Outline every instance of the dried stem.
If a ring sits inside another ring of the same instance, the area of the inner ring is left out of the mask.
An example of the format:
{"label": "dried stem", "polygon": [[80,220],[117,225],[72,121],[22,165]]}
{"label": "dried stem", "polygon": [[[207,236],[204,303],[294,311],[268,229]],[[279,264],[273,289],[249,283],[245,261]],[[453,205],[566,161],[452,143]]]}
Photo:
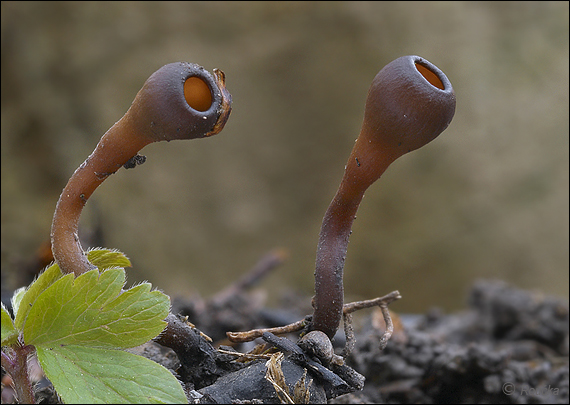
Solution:
{"label": "dried stem", "polygon": [[386,329],[380,340],[380,350],[383,350],[386,346],[393,333],[393,323],[387,306],[392,302],[401,298],[399,291],[394,291],[384,296],[370,300],[358,301],[344,305],[343,310],[343,314],[344,326],[346,338],[346,342],[342,357],[345,358],[351,353],[355,345],[355,340],[352,325],[352,318],[351,313],[361,309],[371,308],[369,307],[377,306],[381,309],[386,325]]}
{"label": "dried stem", "polygon": [[343,305],[343,314],[349,314],[361,309],[369,308],[375,306],[380,306],[380,307],[389,305],[392,302],[401,298],[399,291],[394,291],[384,296],[370,300],[358,301]]}
{"label": "dried stem", "polygon": [[250,288],[257,283],[270,272],[276,268],[284,262],[288,255],[286,250],[282,249],[274,249],[265,255],[257,262],[253,268],[240,279],[215,295],[211,300],[212,304],[220,305],[227,301],[231,297]]}
{"label": "dried stem", "polygon": [[236,343],[240,343],[252,341],[258,338],[262,337],[263,333],[268,332],[278,335],[296,332],[305,328],[308,323],[307,318],[285,326],[271,328],[259,329],[254,329],[249,331],[243,332],[226,332],[228,339],[232,342]]}
{"label": "dried stem", "polygon": [[386,330],[380,339],[380,343],[379,346],[380,350],[384,350],[387,344],[393,333],[394,329],[392,320],[388,309],[386,305],[380,305],[380,308],[384,318],[386,325]]}
{"label": "dried stem", "polygon": [[343,312],[343,324],[346,340],[345,346],[343,350],[342,355],[343,359],[345,359],[350,355],[354,348],[356,340],[352,324],[352,315],[349,313]]}
{"label": "dried stem", "polygon": [[258,359],[268,359],[273,355],[271,354],[256,354],[235,352],[218,348],[218,352],[224,354],[235,356],[240,360],[245,360],[250,361]]}

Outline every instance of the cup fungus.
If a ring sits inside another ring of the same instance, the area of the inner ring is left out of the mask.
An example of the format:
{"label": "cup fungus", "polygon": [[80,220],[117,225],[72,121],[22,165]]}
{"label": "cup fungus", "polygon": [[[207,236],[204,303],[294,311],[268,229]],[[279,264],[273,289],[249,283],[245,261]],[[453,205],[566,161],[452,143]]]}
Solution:
{"label": "cup fungus", "polygon": [[153,142],[207,137],[219,133],[227,122],[231,109],[231,96],[225,87],[225,77],[222,71],[214,69],[214,76],[202,67],[191,63],[179,62],[165,65],[150,76],[136,96],[131,106],[124,116],[105,133],[92,153],[76,170],[63,190],[56,206],[51,231],[52,252],[63,273],[74,273],[78,275],[94,268],[86,258],[78,238],[78,222],[83,207],[96,188],[109,176],[122,167],[131,168],[144,162],[145,158],[137,153],[145,146]]}
{"label": "cup fungus", "polygon": [[349,237],[356,212],[367,188],[379,178],[393,161],[405,154],[426,145],[444,131],[451,121],[455,111],[456,99],[451,83],[442,71],[428,61],[418,56],[403,56],[389,63],[374,78],[367,97],[362,128],[350,155],[340,186],[324,216],[320,233],[316,256],[314,310],[311,329],[323,331],[331,340],[338,329],[343,309],[343,270]]}

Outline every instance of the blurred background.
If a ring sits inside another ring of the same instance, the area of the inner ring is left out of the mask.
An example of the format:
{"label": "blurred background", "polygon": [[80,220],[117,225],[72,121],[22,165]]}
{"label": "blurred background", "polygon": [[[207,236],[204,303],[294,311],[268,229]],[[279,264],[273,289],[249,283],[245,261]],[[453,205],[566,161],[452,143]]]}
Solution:
{"label": "blurred background", "polygon": [[57,199],[71,174],[93,150],[102,134],[124,114],[145,80],[162,65],[179,60],[224,70],[234,109],[224,130],[211,139],[151,144],[142,150],[148,161],[134,170],[120,170],[98,188],[83,211],[80,227],[85,249],[92,243],[124,251],[134,264],[128,271],[129,284],[147,280],[170,295],[197,294],[207,298],[245,274],[262,256],[276,248],[286,249],[289,259],[258,286],[269,294],[269,306],[289,288],[311,297],[316,246],[322,217],[339,184],[348,155],[359,132],[368,88],[378,70],[402,55],[417,54],[437,65],[451,80],[458,98],[454,121],[434,142],[397,160],[366,193],[353,228],[345,268],[346,300],[373,298],[399,289],[404,299],[392,305],[395,310],[421,312],[436,306],[450,311],[464,306],[469,286],[478,278],[502,279],[520,287],[568,298],[569,286],[569,86],[568,75],[569,2],[9,2],[1,2],[1,264],[3,281],[17,287],[45,248]]}

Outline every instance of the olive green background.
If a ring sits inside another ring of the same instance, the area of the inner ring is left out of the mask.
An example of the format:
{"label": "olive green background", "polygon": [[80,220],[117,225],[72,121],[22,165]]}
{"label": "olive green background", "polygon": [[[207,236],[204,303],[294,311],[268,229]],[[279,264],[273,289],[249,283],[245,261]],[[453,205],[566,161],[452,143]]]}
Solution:
{"label": "olive green background", "polygon": [[134,267],[127,272],[131,283],[146,279],[170,295],[197,293],[206,298],[241,276],[264,254],[278,246],[288,250],[289,260],[260,284],[273,303],[289,286],[312,295],[314,260],[321,219],[339,184],[348,155],[359,132],[368,87],[378,70],[397,57],[416,53],[438,66],[450,79],[457,94],[457,114],[448,129],[428,146],[398,159],[366,193],[353,228],[345,268],[346,299],[372,298],[399,289],[404,298],[393,308],[417,312],[435,306],[450,310],[463,306],[468,288],[477,278],[498,278],[522,287],[568,298],[569,237],[568,2],[2,2],[1,263],[7,281],[48,237],[55,203],[68,178],[91,152],[104,132],[125,113],[144,81],[163,64],[182,60],[224,70],[234,103],[226,129],[211,139],[151,144],[142,151],[148,162],[133,170],[120,170],[101,185],[87,204],[81,219],[82,233],[101,228],[105,247],[119,248],[131,258]]}

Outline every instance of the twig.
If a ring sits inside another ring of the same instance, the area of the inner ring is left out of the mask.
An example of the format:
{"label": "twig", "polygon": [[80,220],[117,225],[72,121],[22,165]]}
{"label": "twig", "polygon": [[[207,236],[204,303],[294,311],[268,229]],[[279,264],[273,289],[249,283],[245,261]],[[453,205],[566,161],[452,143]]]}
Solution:
{"label": "twig", "polygon": [[345,346],[342,353],[342,358],[345,359],[350,355],[355,346],[356,339],[355,338],[354,331],[352,325],[352,314],[343,312],[343,324],[346,340]]}
{"label": "twig", "polygon": [[235,356],[241,360],[248,360],[250,361],[256,359],[268,359],[273,355],[269,354],[259,354],[243,353],[226,350],[219,348],[218,347],[218,352],[229,355]]}
{"label": "twig", "polygon": [[321,364],[309,358],[305,353],[298,345],[286,338],[280,338],[269,332],[267,332],[262,335],[263,340],[275,347],[280,351],[285,353],[289,353],[289,358],[300,366],[308,369],[320,378],[326,381],[331,387],[332,392],[337,396],[353,391],[345,381],[333,372]]}
{"label": "twig", "polygon": [[349,314],[358,310],[363,309],[369,308],[375,306],[380,306],[380,307],[389,305],[392,302],[401,298],[399,291],[394,291],[384,296],[370,300],[358,301],[343,305],[343,314]]}
{"label": "twig", "polygon": [[261,337],[265,332],[269,332],[278,335],[284,334],[291,333],[301,330],[308,324],[306,317],[305,319],[296,322],[291,324],[279,327],[260,329],[254,329],[249,331],[243,332],[225,332],[229,340],[234,343],[239,343],[248,342]]}
{"label": "twig", "polygon": [[371,308],[369,307],[377,306],[381,309],[386,325],[386,329],[381,337],[379,346],[380,350],[384,350],[394,331],[393,323],[387,306],[392,302],[401,298],[399,291],[394,291],[384,296],[371,300],[359,301],[343,305],[343,318],[346,337],[346,343],[343,352],[343,357],[346,358],[354,348],[355,342],[351,324],[352,320],[351,313],[361,309]]}
{"label": "twig", "polygon": [[288,255],[286,249],[274,249],[262,257],[254,266],[250,271],[241,278],[212,297],[211,302],[214,304],[221,305],[231,297],[239,292],[247,290],[257,283],[271,271],[283,263],[286,259]]}
{"label": "twig", "polygon": [[388,309],[386,305],[380,305],[381,310],[386,324],[386,329],[380,340],[379,348],[382,352],[386,346],[393,333],[394,329],[392,320]]}

